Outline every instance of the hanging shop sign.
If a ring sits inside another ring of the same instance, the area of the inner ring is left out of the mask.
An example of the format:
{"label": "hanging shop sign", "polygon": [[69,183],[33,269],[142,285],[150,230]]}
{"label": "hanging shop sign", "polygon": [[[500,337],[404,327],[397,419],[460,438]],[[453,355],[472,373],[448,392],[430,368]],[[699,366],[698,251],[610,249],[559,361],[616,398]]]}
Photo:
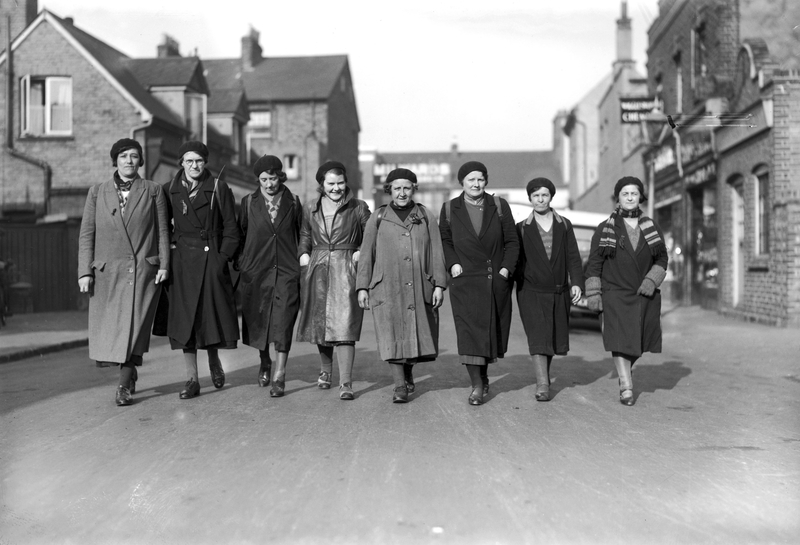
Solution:
{"label": "hanging shop sign", "polygon": [[654,171],[657,173],[667,168],[676,164],[676,155],[674,147],[672,143],[668,143],[659,147],[656,151],[653,157],[653,163]]}
{"label": "hanging shop sign", "polygon": [[711,135],[710,131],[700,131],[687,134],[681,138],[681,161],[683,165],[687,165],[696,159],[712,152],[712,148]]}
{"label": "hanging shop sign", "polygon": [[699,168],[691,173],[684,176],[684,179],[686,186],[696,186],[716,179],[716,162],[709,162],[709,163]]}
{"label": "hanging shop sign", "polygon": [[663,106],[661,101],[654,97],[639,97],[635,98],[620,98],[621,123],[635,124],[643,121],[647,121],[647,116],[654,110],[661,110]]}

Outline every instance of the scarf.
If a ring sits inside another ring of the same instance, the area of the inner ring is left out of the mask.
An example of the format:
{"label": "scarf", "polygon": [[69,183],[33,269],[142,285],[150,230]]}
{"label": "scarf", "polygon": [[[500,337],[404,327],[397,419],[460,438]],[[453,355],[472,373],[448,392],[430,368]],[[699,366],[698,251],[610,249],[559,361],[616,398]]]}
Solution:
{"label": "scarf", "polygon": [[138,176],[134,177],[134,179],[126,181],[120,177],[116,170],[113,176],[120,209],[120,213],[124,216],[125,209],[128,201],[128,195],[122,194],[130,191],[133,184],[138,178]]}
{"label": "scarf", "polygon": [[[623,210],[618,206],[605,223],[603,228],[599,245],[602,255],[611,258],[615,257],[615,251],[617,244],[616,232],[614,228],[618,217],[625,218],[627,217],[638,218],[638,225],[642,232],[647,243],[652,256],[656,258],[666,253],[666,247],[664,241],[658,232],[653,221],[649,217],[645,216],[639,208],[631,211]],[[623,242],[619,244],[623,248]]]}

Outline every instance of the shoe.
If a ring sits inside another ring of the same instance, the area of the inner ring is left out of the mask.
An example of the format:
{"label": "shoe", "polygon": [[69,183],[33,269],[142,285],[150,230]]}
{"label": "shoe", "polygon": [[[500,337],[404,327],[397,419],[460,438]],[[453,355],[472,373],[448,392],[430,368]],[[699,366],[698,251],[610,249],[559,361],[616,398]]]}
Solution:
{"label": "shoe", "polygon": [[408,403],[408,392],[406,386],[401,386],[399,387],[395,387],[393,397],[393,403]]}
{"label": "shoe", "polygon": [[259,387],[265,387],[270,385],[271,378],[271,364],[266,366],[262,364],[259,371],[258,379],[258,383]]}
{"label": "shoe", "polygon": [[210,364],[209,367],[213,385],[216,389],[220,389],[224,386],[225,382],[225,374],[221,365],[222,364]]}
{"label": "shoe", "polygon": [[339,396],[341,400],[354,400],[354,394],[352,388],[352,384],[348,382],[340,385],[340,392]]}
{"label": "shoe", "polygon": [[331,389],[331,373],[325,372],[320,372],[317,383],[318,388],[323,389]]}
{"label": "shoe", "polygon": [[550,400],[549,391],[549,387],[545,386],[546,387],[541,387],[537,385],[535,396],[536,401],[541,402],[546,402]]}
{"label": "shoe", "polygon": [[406,389],[408,394],[414,393],[415,389],[415,385],[413,375],[413,366],[405,363],[404,368],[404,377]]}
{"label": "shoe", "polygon": [[468,399],[469,404],[475,406],[481,405],[484,403],[483,398],[483,389],[481,388],[479,389],[477,388],[473,390]]}
{"label": "shoe", "polygon": [[117,406],[127,406],[132,404],[131,390],[120,385],[119,385],[116,392],[115,400]]}
{"label": "shoe", "polygon": [[189,399],[198,396],[200,393],[200,386],[198,382],[192,378],[185,384],[185,388],[181,391],[179,395],[180,399]]}
{"label": "shoe", "polygon": [[135,393],[136,389],[136,382],[138,379],[138,373],[135,366],[134,365],[132,375],[130,381],[130,386],[129,390],[131,395]]}
{"label": "shoe", "polygon": [[633,391],[630,389],[620,390],[620,403],[627,406],[633,406],[635,402],[634,400]]}
{"label": "shoe", "polygon": [[281,380],[272,380],[272,386],[270,392],[270,397],[283,397],[285,390],[285,382]]}

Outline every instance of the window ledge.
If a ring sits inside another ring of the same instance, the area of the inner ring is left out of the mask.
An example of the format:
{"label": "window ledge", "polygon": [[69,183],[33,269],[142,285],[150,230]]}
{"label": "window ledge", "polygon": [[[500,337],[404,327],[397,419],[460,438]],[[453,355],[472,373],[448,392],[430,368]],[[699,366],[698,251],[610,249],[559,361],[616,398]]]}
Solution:
{"label": "window ledge", "polygon": [[755,257],[747,264],[747,268],[748,272],[769,272],[769,255],[761,255],[756,257]]}
{"label": "window ledge", "polygon": [[74,140],[74,135],[21,135],[16,139],[19,141],[55,141]]}

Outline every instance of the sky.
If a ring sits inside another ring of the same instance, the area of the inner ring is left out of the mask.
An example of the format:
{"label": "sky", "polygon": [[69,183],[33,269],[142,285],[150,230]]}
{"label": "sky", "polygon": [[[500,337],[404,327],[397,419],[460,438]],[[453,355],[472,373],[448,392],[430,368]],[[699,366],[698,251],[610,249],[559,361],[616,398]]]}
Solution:
{"label": "sky", "polygon": [[[175,0],[139,0],[127,3],[104,0],[40,0],[40,6],[62,17],[73,16],[75,25],[132,57],[153,57],[164,33],[178,40],[182,56],[196,53],[202,58],[240,57],[241,39],[252,27],[259,31],[264,56],[348,55],[361,127],[360,146],[387,152],[445,151],[455,142],[463,151],[544,150],[552,148],[552,120],[559,109],[569,109],[610,71],[616,54],[615,31],[621,8],[621,0],[480,0],[405,0],[401,2],[292,0],[284,2]],[[633,55],[642,74],[646,60],[647,30],[657,14],[657,0],[628,0],[628,13],[633,25]]]}

